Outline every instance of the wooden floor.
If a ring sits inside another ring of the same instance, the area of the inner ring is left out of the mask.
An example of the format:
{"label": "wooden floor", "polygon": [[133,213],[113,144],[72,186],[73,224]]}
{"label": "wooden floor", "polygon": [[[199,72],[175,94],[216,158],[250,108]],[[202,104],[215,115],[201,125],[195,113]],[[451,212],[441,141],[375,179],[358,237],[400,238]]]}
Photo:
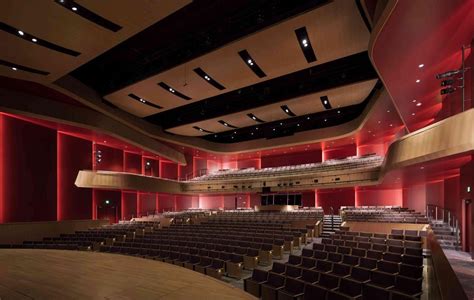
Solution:
{"label": "wooden floor", "polygon": [[0,249],[0,300],[13,299],[193,299],[254,299],[251,295],[246,293],[242,290],[210,277],[173,265],[151,260],[121,255],[92,252],[51,250]]}

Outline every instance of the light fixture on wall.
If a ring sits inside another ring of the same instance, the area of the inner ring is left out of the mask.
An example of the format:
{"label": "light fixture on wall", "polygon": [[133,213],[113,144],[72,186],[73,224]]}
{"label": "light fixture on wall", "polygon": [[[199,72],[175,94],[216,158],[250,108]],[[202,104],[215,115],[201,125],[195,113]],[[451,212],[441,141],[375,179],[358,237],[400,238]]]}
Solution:
{"label": "light fixture on wall", "polygon": [[101,150],[97,150],[95,156],[97,165],[98,163],[99,165],[102,161],[102,154]]}
{"label": "light fixture on wall", "polygon": [[145,164],[145,168],[146,170],[150,170],[152,167],[151,161],[146,161]]}

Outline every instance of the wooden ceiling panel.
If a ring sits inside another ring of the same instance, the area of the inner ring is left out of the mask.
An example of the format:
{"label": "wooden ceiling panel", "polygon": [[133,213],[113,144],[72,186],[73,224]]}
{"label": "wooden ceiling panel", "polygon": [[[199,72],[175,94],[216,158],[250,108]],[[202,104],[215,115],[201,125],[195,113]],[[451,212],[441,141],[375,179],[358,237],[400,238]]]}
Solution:
{"label": "wooden ceiling panel", "polygon": [[[163,111],[231,91],[266,80],[277,77],[363,51],[367,50],[369,33],[361,17],[354,1],[336,0],[326,5],[278,24],[234,42],[182,65],[176,67],[136,83],[106,96],[107,101],[117,104],[131,92],[144,98],[158,99],[157,104],[164,107]],[[305,25],[318,60],[308,65],[301,50],[294,31]],[[259,79],[239,57],[238,52],[245,48],[268,76]],[[221,91],[212,86],[194,73],[193,68],[201,68],[214,79],[227,88]],[[166,91],[156,84],[163,81],[176,90],[192,98],[187,102]],[[134,113],[125,106],[119,106],[123,109]],[[149,115],[154,113],[150,108]]]}
{"label": "wooden ceiling panel", "polygon": [[330,102],[334,109],[362,103],[373,89],[378,80],[374,79],[320,92],[265,106],[260,107],[221,117],[184,125],[166,130],[175,134],[190,136],[201,136],[209,134],[199,131],[192,127],[195,126],[217,133],[227,131],[232,129],[221,124],[217,121],[223,120],[232,125],[238,127],[245,127],[259,124],[247,116],[248,113],[252,113],[260,119],[268,122],[286,119],[290,117],[281,109],[281,105],[286,105],[297,115],[304,115],[312,113],[320,112],[325,110],[320,100],[320,96],[328,96]]}
{"label": "wooden ceiling panel", "polygon": [[112,32],[82,17],[53,1],[41,1],[29,0],[23,1],[5,0],[0,2],[0,21],[32,35],[58,45],[80,52],[79,56],[75,57],[51,50],[6,33],[1,31],[0,59],[7,60],[13,63],[40,69],[51,73],[46,76],[29,74],[25,72],[18,72],[14,74],[4,67],[0,67],[0,75],[43,82],[52,82],[80,66],[133,35],[191,2],[190,0],[167,1],[163,0],[152,1],[144,0],[129,1],[125,0],[113,1],[113,10],[110,2],[102,1],[82,0],[77,3],[123,27],[120,31]]}

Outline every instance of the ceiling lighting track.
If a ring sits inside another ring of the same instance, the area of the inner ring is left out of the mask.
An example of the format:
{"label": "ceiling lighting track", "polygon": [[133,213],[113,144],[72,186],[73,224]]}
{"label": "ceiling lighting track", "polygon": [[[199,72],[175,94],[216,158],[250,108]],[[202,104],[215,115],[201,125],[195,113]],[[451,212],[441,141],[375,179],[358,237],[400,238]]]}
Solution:
{"label": "ceiling lighting track", "polygon": [[202,78],[208,83],[220,90],[224,90],[225,88],[225,87],[215,80],[208,74],[203,70],[200,68],[195,68],[193,71],[199,76]]}
{"label": "ceiling lighting track", "polygon": [[300,28],[295,30],[295,32],[298,42],[305,57],[308,63],[315,62],[317,59],[313,49],[305,26]]}
{"label": "ceiling lighting track", "polygon": [[223,120],[219,120],[218,122],[223,125],[230,128],[235,128],[233,129],[239,128],[228,123]]}
{"label": "ceiling lighting track", "polygon": [[60,5],[74,13],[102,27],[111,31],[116,32],[123,28],[119,25],[114,23],[91,11],[72,0],[55,0],[56,3]]}
{"label": "ceiling lighting track", "polygon": [[48,72],[32,68],[17,64],[2,60],[0,60],[0,65],[2,65],[8,67],[13,71],[17,71],[19,70],[36,74],[45,75],[49,75],[50,73]]}
{"label": "ceiling lighting track", "polygon": [[5,23],[0,22],[0,30],[11,34],[24,40],[40,46],[42,46],[52,50],[76,57],[80,55],[81,53],[55,44],[42,39],[17,28],[15,28]]}
{"label": "ceiling lighting track", "polygon": [[161,109],[164,108],[160,106],[150,102],[150,101],[144,99],[132,93],[131,92],[128,96],[133,99],[143,104],[153,107],[157,109]]}
{"label": "ceiling lighting track", "polygon": [[163,82],[159,82],[158,85],[170,93],[185,100],[190,100],[193,99],[183,94],[171,87],[165,83]]}
{"label": "ceiling lighting track", "polygon": [[292,117],[295,117],[296,115],[295,113],[291,111],[287,105],[282,105],[281,108],[286,114]]}
{"label": "ceiling lighting track", "polygon": [[260,78],[262,78],[266,76],[266,75],[263,71],[257,64],[255,61],[250,55],[247,50],[243,50],[238,52],[239,55],[248,67]]}
{"label": "ceiling lighting track", "polygon": [[332,107],[327,96],[321,96],[320,98],[321,102],[325,109],[332,109]]}
{"label": "ceiling lighting track", "polygon": [[210,133],[214,133],[214,132],[206,130],[197,126],[193,126],[193,128],[201,132]]}
{"label": "ceiling lighting track", "polygon": [[259,123],[263,123],[266,122],[262,120],[255,116],[254,114],[250,113],[246,115],[248,116],[248,117],[255,121]]}

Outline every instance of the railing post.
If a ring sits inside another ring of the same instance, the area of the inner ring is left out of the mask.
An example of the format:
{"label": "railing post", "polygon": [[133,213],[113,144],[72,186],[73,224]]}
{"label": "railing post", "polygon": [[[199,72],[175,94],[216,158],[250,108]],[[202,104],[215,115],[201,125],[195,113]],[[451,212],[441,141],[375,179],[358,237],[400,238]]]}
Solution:
{"label": "railing post", "polygon": [[448,225],[451,230],[451,223],[450,225],[451,217],[450,211],[448,211]]}
{"label": "railing post", "polygon": [[438,208],[439,207],[435,206],[435,220],[438,221]]}

